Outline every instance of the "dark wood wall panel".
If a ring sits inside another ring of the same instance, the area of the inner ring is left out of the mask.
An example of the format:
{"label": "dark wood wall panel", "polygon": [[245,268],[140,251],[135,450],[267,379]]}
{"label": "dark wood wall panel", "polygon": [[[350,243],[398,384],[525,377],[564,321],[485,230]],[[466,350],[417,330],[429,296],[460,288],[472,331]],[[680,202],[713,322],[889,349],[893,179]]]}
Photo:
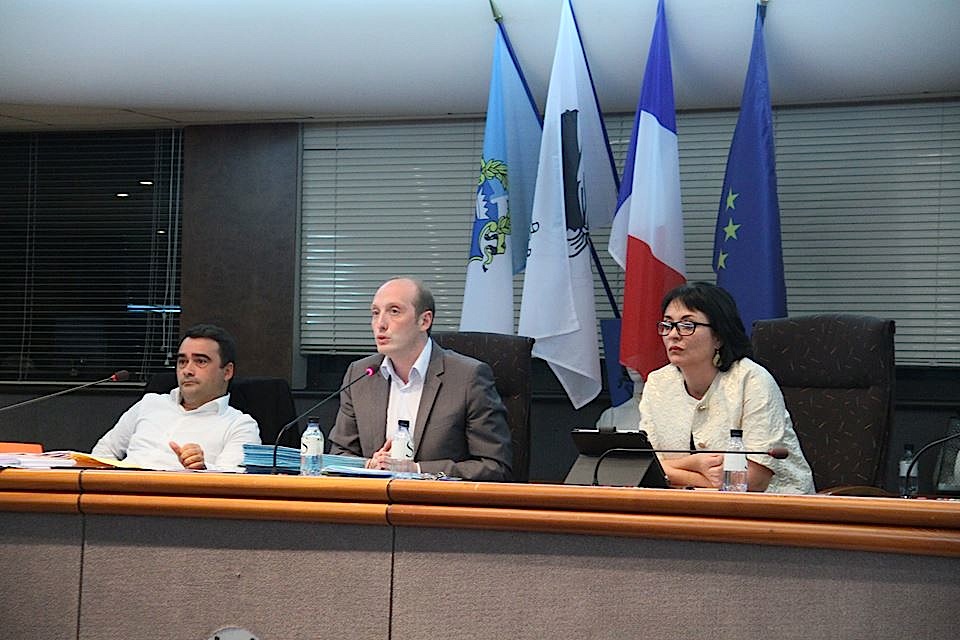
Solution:
{"label": "dark wood wall panel", "polygon": [[298,170],[300,129],[298,124],[199,126],[184,129],[184,163],[181,328],[207,321],[223,325],[236,335],[239,343],[238,368],[240,375],[274,375],[290,379],[293,363],[298,195]]}

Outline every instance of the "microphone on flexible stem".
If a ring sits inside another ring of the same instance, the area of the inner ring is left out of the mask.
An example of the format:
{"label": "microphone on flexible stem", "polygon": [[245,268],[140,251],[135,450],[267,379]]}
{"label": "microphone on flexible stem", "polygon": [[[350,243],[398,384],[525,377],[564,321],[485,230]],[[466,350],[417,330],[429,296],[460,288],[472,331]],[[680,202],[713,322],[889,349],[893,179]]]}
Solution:
{"label": "microphone on flexible stem", "polygon": [[110,376],[93,382],[87,383],[49,394],[35,398],[2,407],[0,407],[0,412],[4,412],[10,410],[31,404],[52,398],[107,382],[123,382],[129,380],[130,374],[127,370],[121,370],[114,373]]}
{"label": "microphone on flexible stem", "polygon": [[783,447],[773,447],[765,451],[752,451],[714,450],[698,449],[694,451],[687,449],[665,449],[643,448],[614,448],[607,450],[599,456],[595,465],[593,475],[593,486],[599,485],[598,475],[601,462],[610,454],[619,453],[682,453],[691,454],[698,453],[721,454],[745,454],[767,455],[776,459],[786,459],[789,455],[789,451]]}
{"label": "microphone on flexible stem", "polygon": [[[933,441],[921,447],[913,457],[910,464],[907,469],[906,475],[905,477],[909,479],[915,465],[916,465],[921,454],[934,447],[956,438],[960,437],[960,432],[958,432]],[[902,497],[907,498],[916,497],[910,494],[909,489],[905,487],[905,493]]]}
{"label": "microphone on flexible stem", "polygon": [[281,428],[276,438],[273,450],[272,470],[272,474],[277,474],[278,470],[277,465],[277,454],[280,441],[284,433],[291,427],[295,425],[302,419],[333,398],[338,396],[342,392],[357,382],[365,378],[372,376],[376,371],[372,366],[365,369],[364,373],[340,387],[339,389],[322,399],[314,405]]}

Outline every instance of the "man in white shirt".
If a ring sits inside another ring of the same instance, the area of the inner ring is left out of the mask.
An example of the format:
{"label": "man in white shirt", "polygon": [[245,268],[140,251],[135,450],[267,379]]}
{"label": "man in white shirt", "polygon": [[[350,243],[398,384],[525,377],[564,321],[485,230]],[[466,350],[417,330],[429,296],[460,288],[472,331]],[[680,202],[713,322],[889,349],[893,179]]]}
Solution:
{"label": "man in white shirt", "polygon": [[94,456],[115,458],[140,467],[154,469],[237,470],[243,460],[243,443],[260,443],[258,424],[254,419],[229,405],[228,385],[235,372],[236,344],[234,338],[223,329],[214,325],[203,324],[192,327],[186,331],[178,349],[176,370],[178,386],[166,394],[148,394],[122,415],[116,425],[101,438],[92,450]]}
{"label": "man in white shirt", "polygon": [[[371,305],[371,326],[379,353],[354,362],[349,367],[344,381],[356,380],[369,367],[380,373],[360,380],[342,392],[336,423],[330,435],[331,452],[366,457],[368,468],[417,471],[476,480],[507,481],[511,479],[511,440],[504,407],[495,387],[492,371],[487,364],[440,347],[429,336],[434,314],[434,297],[421,282],[408,278],[393,278],[379,287]],[[393,439],[400,421],[408,422],[413,440],[414,460],[404,469],[391,461]]]}

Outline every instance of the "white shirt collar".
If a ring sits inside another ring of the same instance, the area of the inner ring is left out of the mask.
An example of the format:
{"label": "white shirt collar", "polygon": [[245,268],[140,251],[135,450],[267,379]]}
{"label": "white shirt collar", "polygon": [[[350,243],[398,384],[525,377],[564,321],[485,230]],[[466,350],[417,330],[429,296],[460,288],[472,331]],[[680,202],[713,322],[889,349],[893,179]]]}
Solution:
{"label": "white shirt collar", "polygon": [[230,396],[229,392],[202,405],[193,410],[187,410],[182,406],[179,387],[174,387],[169,394],[172,402],[184,412],[191,411],[189,412],[210,413],[221,414],[226,410],[229,405]]}
{"label": "white shirt collar", "polygon": [[[412,382],[416,379],[422,381],[424,377],[429,364],[432,353],[432,339],[428,338],[427,342],[411,368],[411,372],[407,383]],[[384,357],[380,367],[380,373],[385,379],[390,380],[392,376],[402,384],[402,381],[397,374],[389,357]]]}

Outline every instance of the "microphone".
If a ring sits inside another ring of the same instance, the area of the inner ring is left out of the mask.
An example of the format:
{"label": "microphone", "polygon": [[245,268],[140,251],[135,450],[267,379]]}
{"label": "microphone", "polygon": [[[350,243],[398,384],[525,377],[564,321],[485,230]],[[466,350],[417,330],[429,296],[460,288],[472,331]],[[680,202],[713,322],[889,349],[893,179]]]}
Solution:
{"label": "microphone", "polygon": [[127,370],[120,370],[103,379],[73,387],[53,393],[2,407],[0,407],[0,413],[17,408],[35,403],[93,386],[108,382],[123,382],[129,380],[130,374]]}
{"label": "microphone", "polygon": [[691,454],[698,453],[721,454],[745,454],[767,455],[777,459],[786,459],[789,455],[789,451],[783,447],[773,447],[765,451],[752,451],[714,450],[698,449],[694,451],[687,449],[665,449],[643,448],[615,448],[609,449],[599,456],[594,466],[593,479],[592,485],[596,486],[599,484],[598,475],[601,462],[610,454],[619,453],[682,453]]}
{"label": "microphone", "polygon": [[[906,477],[909,478],[921,454],[934,447],[942,444],[956,438],[960,437],[960,432],[957,432],[931,442],[921,447],[913,457],[910,464],[907,469]],[[909,489],[904,488],[907,495],[901,496],[907,498],[916,497],[909,494]]]}
{"label": "microphone", "polygon": [[283,426],[277,435],[273,449],[272,470],[272,474],[277,474],[277,456],[279,444],[282,436],[289,428],[295,425],[302,419],[333,398],[338,396],[340,393],[359,381],[363,379],[374,375],[376,371],[373,367],[369,367],[364,370],[364,373],[340,387],[339,389],[325,397],[307,410],[288,423]]}
{"label": "microphone", "polygon": [[631,449],[613,449],[609,451],[622,451],[650,453],[677,453],[696,454],[700,453],[719,454],[746,454],[767,455],[776,459],[786,459],[789,455],[789,451],[783,447],[773,447],[765,451],[747,451],[717,450],[697,449],[692,451],[688,449],[655,449],[651,448]]}

